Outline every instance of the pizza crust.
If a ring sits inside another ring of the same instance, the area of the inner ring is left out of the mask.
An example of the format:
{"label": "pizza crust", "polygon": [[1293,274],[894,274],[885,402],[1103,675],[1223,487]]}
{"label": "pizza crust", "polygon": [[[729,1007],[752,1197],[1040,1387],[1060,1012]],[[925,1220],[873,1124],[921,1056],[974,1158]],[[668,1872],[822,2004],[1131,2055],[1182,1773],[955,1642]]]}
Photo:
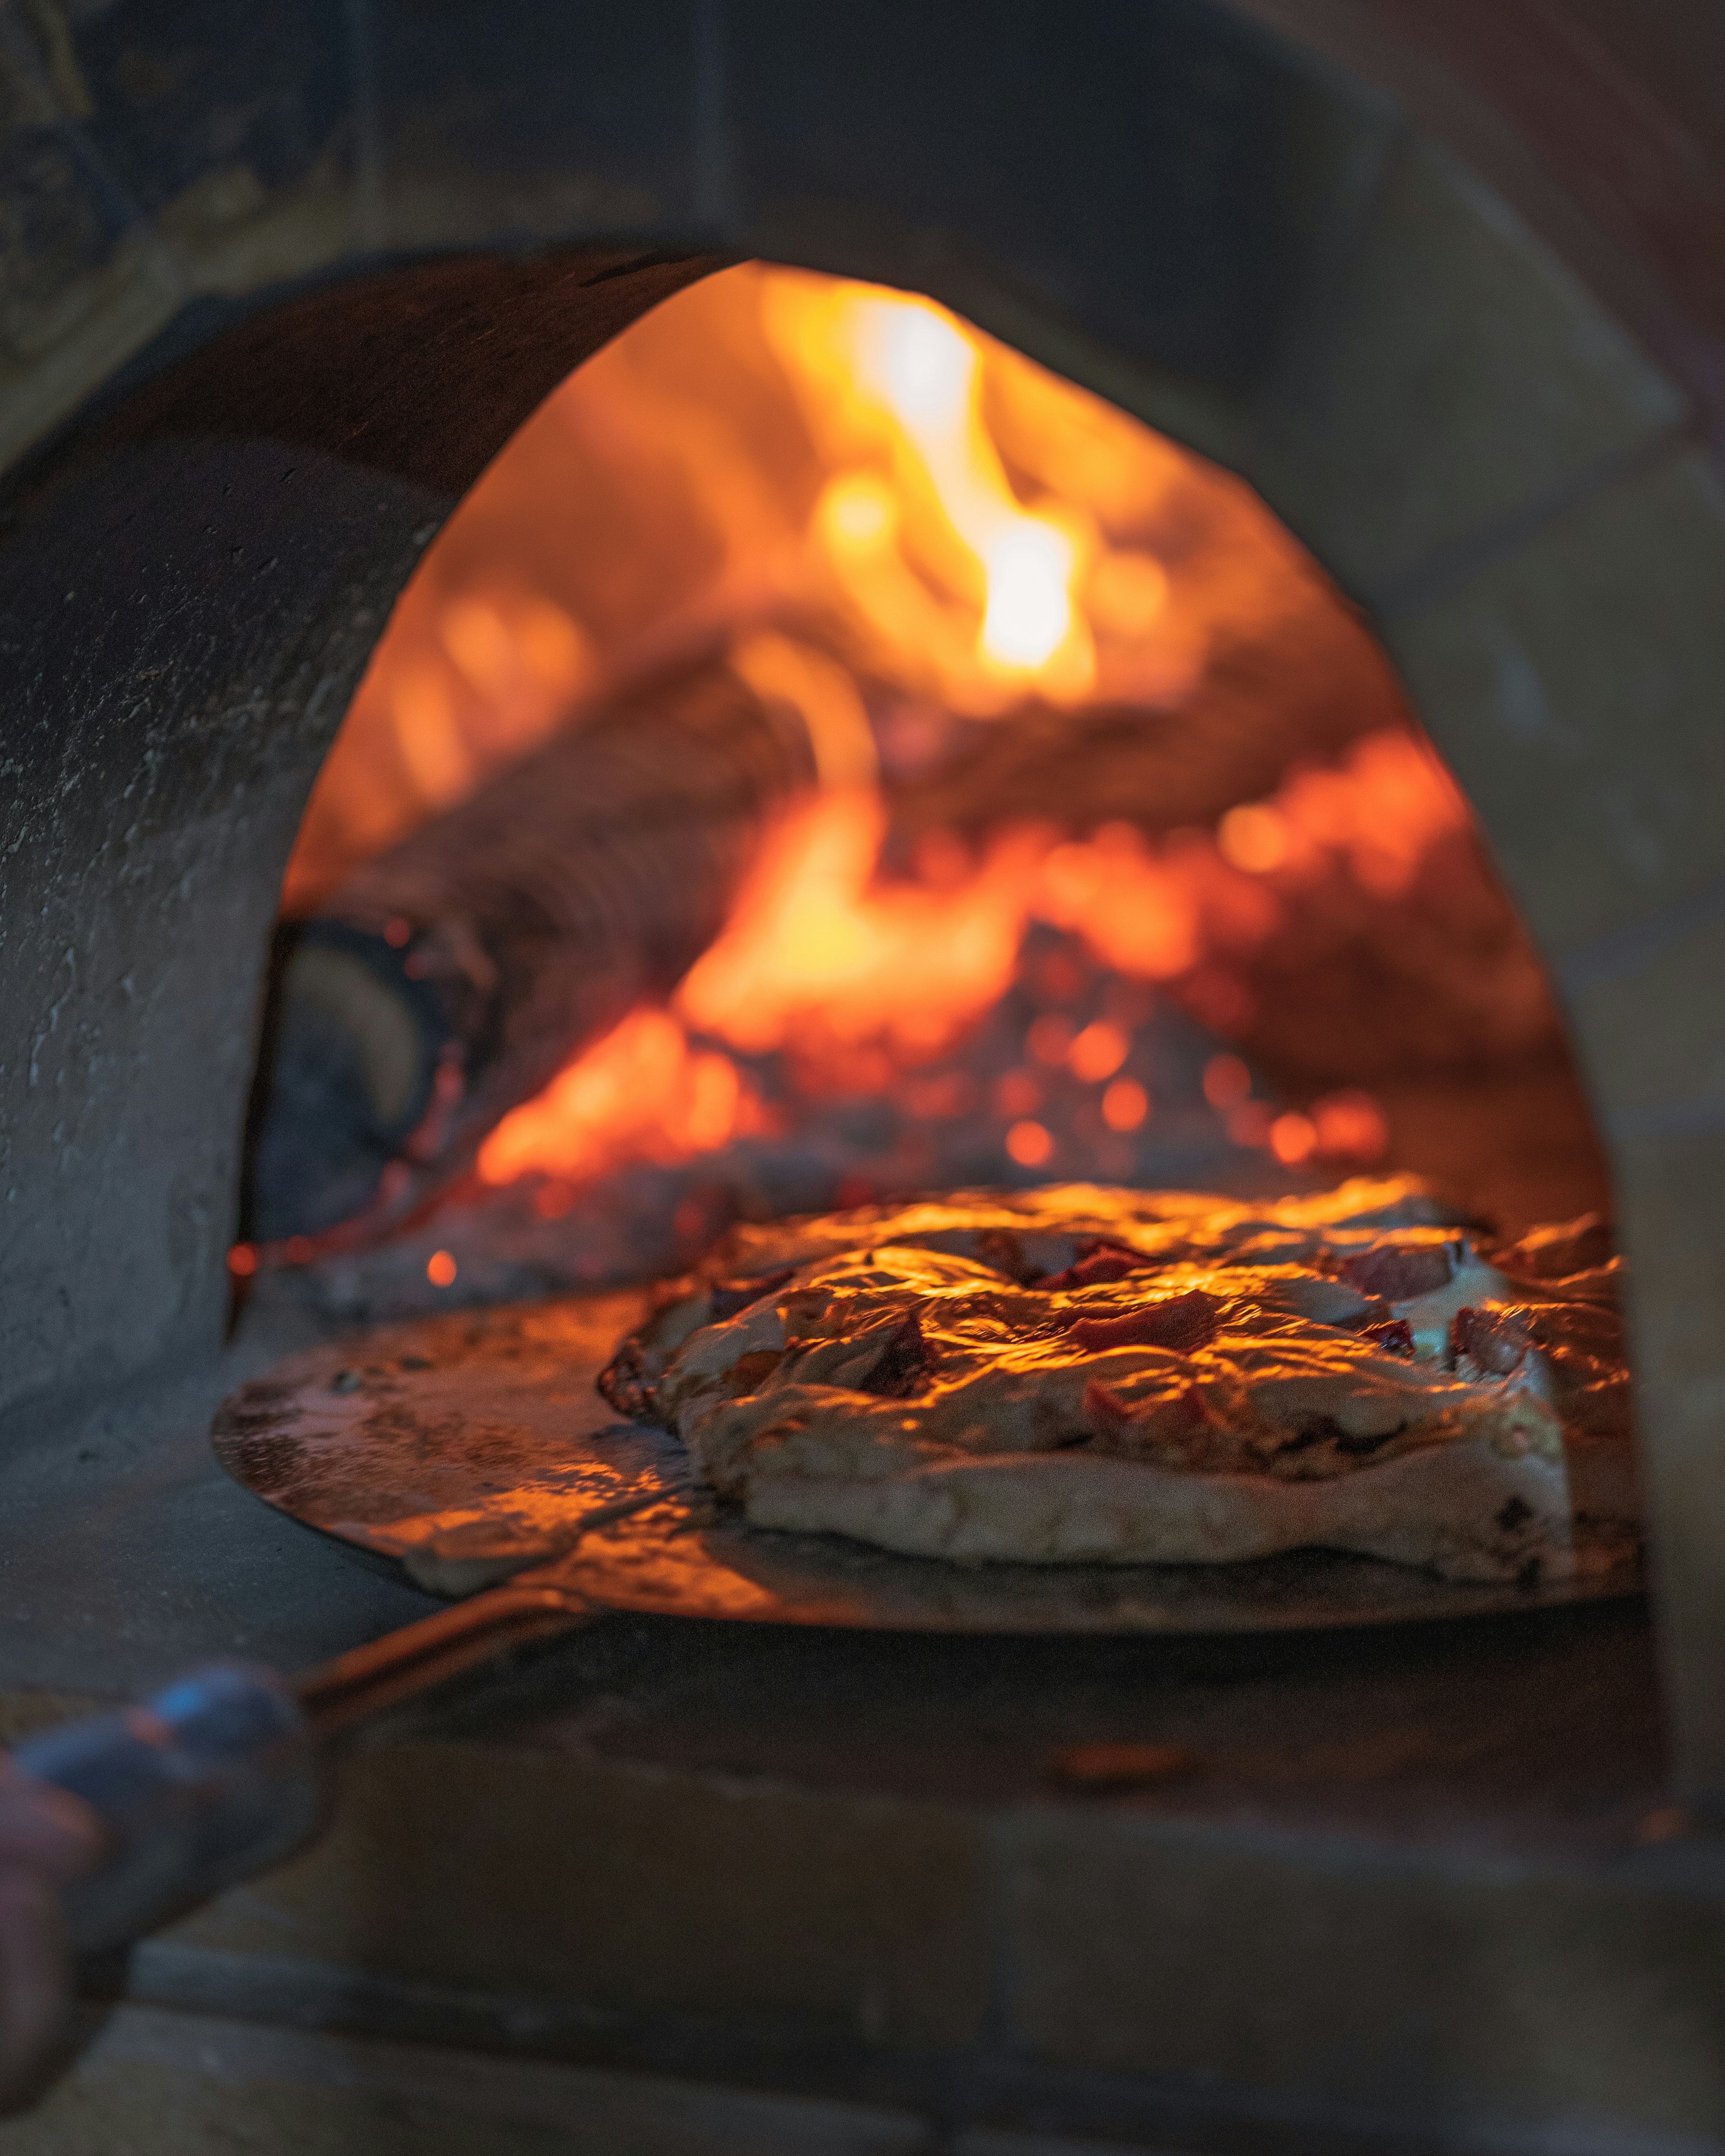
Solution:
{"label": "pizza crust", "polygon": [[850,1480],[759,1473],[747,1481],[746,1516],[757,1527],[836,1532],[898,1553],[964,1562],[1154,1563],[1238,1562],[1304,1547],[1326,1547],[1426,1568],[1453,1580],[1567,1578],[1574,1570],[1571,1517],[1564,1465],[1533,1453],[1507,1459],[1483,1441],[1420,1451],[1322,1483],[1290,1484],[1254,1476],[1179,1473],[1145,1463],[1073,1452],[931,1462],[888,1479]]}
{"label": "pizza crust", "polygon": [[[626,1342],[602,1383],[614,1404],[678,1431],[710,1483],[761,1527],[839,1532],[894,1551],[963,1563],[1208,1563],[1240,1561],[1307,1546],[1348,1550],[1470,1581],[1562,1578],[1574,1571],[1575,1502],[1555,1351],[1505,1348],[1528,1332],[1524,1292],[1412,1178],[1386,1178],[1258,1208],[1196,1196],[1075,1187],[1023,1194],[987,1193],[742,1231]],[[1501,1313],[1469,1335],[1491,1368],[1451,1351],[1476,1310]],[[1582,1330],[1599,1346],[1597,1307]]]}

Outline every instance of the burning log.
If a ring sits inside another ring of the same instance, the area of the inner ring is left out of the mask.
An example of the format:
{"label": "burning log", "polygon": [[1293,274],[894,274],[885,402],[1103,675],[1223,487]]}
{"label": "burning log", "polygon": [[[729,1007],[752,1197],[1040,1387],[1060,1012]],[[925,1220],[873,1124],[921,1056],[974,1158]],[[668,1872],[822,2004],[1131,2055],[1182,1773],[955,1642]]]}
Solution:
{"label": "burning log", "polygon": [[706,666],[638,688],[348,878],[313,916],[283,927],[275,955],[249,1149],[249,1234],[266,1245],[314,1237],[357,1242],[400,1222],[461,1173],[484,1136],[507,1110],[538,1091],[583,1045],[608,1029],[644,998],[665,995],[721,927],[770,808],[812,776],[805,735],[725,669]]}

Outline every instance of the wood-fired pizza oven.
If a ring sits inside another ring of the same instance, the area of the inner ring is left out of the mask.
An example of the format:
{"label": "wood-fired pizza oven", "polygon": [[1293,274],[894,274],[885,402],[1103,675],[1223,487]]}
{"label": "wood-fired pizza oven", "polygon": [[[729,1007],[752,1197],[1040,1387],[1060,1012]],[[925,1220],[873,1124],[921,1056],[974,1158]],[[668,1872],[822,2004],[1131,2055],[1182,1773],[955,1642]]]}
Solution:
{"label": "wood-fired pizza oven", "polygon": [[[592,2069],[664,2075],[780,2092],[680,2146],[812,2145],[814,2090],[833,2145],[1031,2151],[1050,2133],[1209,2147],[1585,2149],[1725,2147],[1716,1814],[1725,1803],[1725,39],[1702,0],[1630,10],[1599,0],[1266,0],[790,8],[767,0],[644,7],[41,4],[0,33],[8,161],[0,172],[0,628],[8,695],[0,744],[0,1415],[14,1450],[1,1535],[18,1608],[0,1664],[28,1717],[36,1692],[102,1695],[199,1648],[327,1650],[408,1610],[401,1589],[352,1602],[285,1544],[216,1555],[226,1517],[182,1440],[234,1375],[221,1360],[263,976],[282,875],[311,786],[400,590],[480,473],[571,370],[649,309],[724,263],[759,257],[921,290],[1247,480],[1364,613],[1479,819],[1558,993],[1630,1260],[1639,1443],[1650,1513],[1662,1740],[1645,1700],[1650,1653],[1630,1613],[1375,1652],[1132,1665],[1126,1648],[894,1656],[886,1643],[723,1650],[649,1627],[588,1656],[582,1678],[650,1735],[623,1781],[556,1782],[604,1717],[494,1743],[475,1715],[431,1732],[444,1779],[368,1753],[340,1851],[267,1907],[227,1907],[140,1961],[129,2056],[183,2068],[159,2011],[362,2031],[372,2081],[418,2102],[436,2076],[383,2036],[536,2061],[485,2066],[460,2102],[525,2135]],[[1183,1738],[1244,1717],[1260,1791],[1299,1750],[1298,1799],[1147,1815],[1005,1767],[1000,1722],[1114,1738],[1183,1686]],[[1543,1809],[1508,1833],[1466,1766],[1471,1699],[1497,1732],[1525,1722]],[[444,1848],[480,1810],[514,1821],[471,1922],[448,1865],[385,1851],[392,1812]],[[324,2038],[252,2034],[231,2074],[312,2087]],[[629,1908],[571,1885],[560,1806],[629,1876]],[[561,1880],[592,1939],[576,1978],[528,1877]],[[876,1757],[785,1733],[838,1691]],[[509,1711],[557,1719],[542,1677]],[[1333,1726],[1336,1796],[1310,1736]]]}

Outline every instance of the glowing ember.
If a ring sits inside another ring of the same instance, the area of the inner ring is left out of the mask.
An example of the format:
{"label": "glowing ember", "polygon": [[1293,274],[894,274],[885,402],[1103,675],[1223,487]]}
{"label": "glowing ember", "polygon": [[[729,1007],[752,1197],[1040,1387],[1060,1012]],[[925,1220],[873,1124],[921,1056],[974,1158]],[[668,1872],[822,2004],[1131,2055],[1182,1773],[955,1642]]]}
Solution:
{"label": "glowing ember", "polygon": [[1046,1164],[1054,1152],[1054,1141],[1046,1127],[1032,1119],[1014,1123],[1006,1135],[1006,1150],[1009,1157],[1022,1167],[1036,1168]]}
{"label": "glowing ember", "polygon": [[1130,1079],[1122,1079],[1111,1085],[1104,1094],[1101,1106],[1102,1119],[1111,1131],[1124,1133],[1136,1130],[1145,1122],[1150,1106],[1148,1096],[1142,1086]]}
{"label": "glowing ember", "polygon": [[1389,1145],[1389,1130],[1382,1109],[1368,1093],[1351,1088],[1324,1096],[1312,1103],[1311,1112],[1315,1137],[1315,1150],[1325,1158],[1372,1163],[1381,1158]]}
{"label": "glowing ember", "polygon": [[1112,1075],[1126,1060],[1130,1049],[1130,1038],[1119,1026],[1101,1019],[1085,1028],[1072,1041],[1066,1057],[1076,1076],[1088,1083],[1099,1083]]}
{"label": "glowing ember", "polygon": [[1263,874],[1280,867],[1288,856],[1286,828],[1281,816],[1273,808],[1247,804],[1231,809],[1222,819],[1217,830],[1217,848],[1231,866],[1250,874]]}
{"label": "glowing ember", "polygon": [[[1296,773],[1264,813],[1295,831],[1312,800],[1322,801],[1327,835],[1279,856],[1276,870],[1251,877],[1223,857],[1228,818],[1210,844],[1190,833],[1161,845],[1113,827],[1082,843],[1029,829],[1002,834],[979,861],[937,853],[932,880],[884,880],[878,871],[886,819],[879,795],[849,788],[823,794],[788,819],[764,850],[723,935],[683,983],[674,1012],[640,1009],[496,1128],[479,1158],[484,1179],[501,1184],[531,1170],[577,1185],[622,1160],[684,1160],[767,1126],[731,1055],[793,1050],[820,1091],[884,1091],[910,1083],[917,1064],[951,1047],[1018,976],[1025,933],[1036,921],[1076,933],[1099,963],[1127,977],[1164,982],[1174,950],[1247,952],[1281,921],[1276,891],[1363,846],[1378,860],[1412,864],[1465,813],[1446,780],[1413,742],[1363,742],[1341,771]],[[1132,1048],[1129,1031],[1105,1019],[1081,1029],[1058,1009],[1038,1016],[1024,1035],[1024,1063],[994,1082],[993,1107],[1012,1122],[1006,1151],[1020,1166],[1036,1167],[1053,1155],[1036,1070],[1068,1069],[1086,1085],[1106,1086],[1098,1111],[1106,1130],[1128,1134],[1147,1121],[1150,1098],[1136,1079],[1115,1079]],[[1282,1114],[1249,1097],[1253,1081],[1242,1057],[1224,1051],[1204,1066],[1202,1090],[1236,1145],[1296,1167],[1318,1158],[1368,1164],[1382,1158],[1389,1140],[1382,1110],[1359,1090],[1327,1095],[1307,1113]]]}
{"label": "glowing ember", "polygon": [[1287,1166],[1300,1165],[1310,1158],[1317,1146],[1317,1131],[1310,1118],[1297,1113],[1286,1113],[1275,1119],[1270,1126],[1270,1143],[1277,1158]]}

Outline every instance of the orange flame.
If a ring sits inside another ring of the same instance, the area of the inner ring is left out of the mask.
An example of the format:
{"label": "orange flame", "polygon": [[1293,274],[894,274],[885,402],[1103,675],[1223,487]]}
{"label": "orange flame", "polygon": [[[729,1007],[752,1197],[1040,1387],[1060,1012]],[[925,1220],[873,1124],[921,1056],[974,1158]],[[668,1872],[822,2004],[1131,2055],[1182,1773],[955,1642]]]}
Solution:
{"label": "orange flame", "polygon": [[816,505],[811,535],[839,588],[886,649],[918,663],[932,660],[943,696],[952,708],[991,711],[1029,685],[1066,702],[1087,694],[1096,678],[1095,645],[1077,602],[1077,585],[1102,548],[1094,514],[1067,501],[1038,514],[1023,506],[1010,483],[981,408],[985,338],[932,302],[868,287],[778,271],[762,286],[762,325],[834,467]]}
{"label": "orange flame", "polygon": [[531,1169],[575,1182],[588,1179],[622,1158],[674,1162],[721,1146],[755,1122],[752,1103],[733,1061],[720,1053],[692,1050],[678,1021],[665,1011],[643,1008],[633,1013],[595,1045],[565,1068],[542,1093],[506,1116],[487,1138],[479,1155],[479,1172],[487,1183],[508,1183]]}
{"label": "orange flame", "polygon": [[878,794],[847,790],[821,796],[782,825],[737,904],[726,931],[685,978],[677,1008],[693,1025],[749,1052],[772,1049],[815,1030],[841,1043],[883,1038],[911,1053],[942,1047],[1010,985],[1025,920],[1036,841],[1022,834],[1004,840],[954,889],[921,883],[876,886],[873,880],[886,821]]}
{"label": "orange flame", "polygon": [[[580,1181],[627,1158],[675,1159],[721,1147],[761,1119],[728,1056],[691,1046],[685,1025],[748,1054],[788,1046],[816,1060],[837,1082],[886,1083],[950,1044],[1012,983],[1026,927],[1039,919],[1076,932],[1108,967],[1146,982],[1168,982],[1220,946],[1246,953],[1278,922],[1277,887],[1315,875],[1320,855],[1356,862],[1363,849],[1409,880],[1433,845],[1466,825],[1466,808],[1435,761],[1405,735],[1368,737],[1333,771],[1296,773],[1257,814],[1296,835],[1261,870],[1245,870],[1228,852],[1238,810],[1222,818],[1213,842],[1190,833],[1159,847],[1119,826],[1076,842],[1029,829],[1007,834],[968,867],[961,849],[928,849],[921,880],[882,883],[876,874],[886,819],[878,795],[850,788],[821,795],[786,819],[764,850],[723,934],[683,981],[673,1014],[641,1009],[497,1127],[480,1157],[485,1180],[505,1183],[531,1169]],[[1279,1119],[1250,1096],[1251,1075],[1238,1055],[1219,1054],[1205,1070],[1203,1089],[1240,1145],[1271,1149],[1282,1162],[1378,1159],[1389,1138],[1382,1112],[1368,1093],[1347,1090]],[[1131,1044],[1119,1027],[1100,1020],[1079,1031],[1052,1013],[1031,1028],[1028,1054],[1101,1089],[1101,1120],[1117,1132],[1138,1128],[1152,1108],[1137,1081],[1116,1077]],[[1013,1158],[1031,1166],[1052,1149],[1037,1111],[1040,1082],[1027,1070],[1008,1072],[995,1088]],[[1323,836],[1312,831],[1312,804],[1322,803]]]}

